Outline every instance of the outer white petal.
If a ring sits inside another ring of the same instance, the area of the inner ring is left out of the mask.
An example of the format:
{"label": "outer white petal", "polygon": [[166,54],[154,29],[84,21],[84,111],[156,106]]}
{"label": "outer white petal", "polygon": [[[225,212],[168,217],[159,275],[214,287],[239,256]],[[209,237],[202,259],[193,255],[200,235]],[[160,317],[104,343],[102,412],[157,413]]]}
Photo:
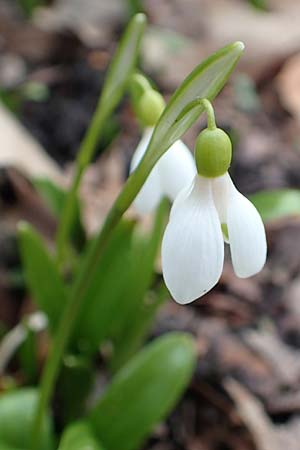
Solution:
{"label": "outer white petal", "polygon": [[259,272],[265,264],[267,251],[266,235],[262,220],[258,212],[252,203],[237,190],[230,179],[228,174],[229,182],[228,207],[227,210],[227,222],[230,245],[231,254],[234,270],[237,276],[244,278],[249,277]]}
{"label": "outer white petal", "polygon": [[192,154],[186,145],[182,141],[178,140],[171,146],[158,162],[159,172],[161,179],[162,188],[166,196],[170,197],[170,200],[174,201],[180,191],[186,186],[192,182],[196,174],[196,166]]}
{"label": "outer white petal", "polygon": [[162,245],[162,263],[163,275],[167,286],[177,303],[186,304],[202,296],[214,286],[218,281],[222,272],[224,255],[224,245],[218,215],[213,202],[211,181],[197,175],[194,180],[193,186],[188,195],[183,195],[172,214],[164,235]]}
{"label": "outer white petal", "polygon": [[[216,178],[212,180],[214,202],[218,213],[221,224],[227,225],[227,213],[228,205],[229,193],[231,181],[229,176],[227,172],[225,175]],[[224,242],[229,243],[228,237],[223,233]]]}
{"label": "outer white petal", "polygon": [[[163,195],[161,184],[158,165],[156,165],[152,170],[146,181],[133,203],[135,208],[138,213],[143,214],[153,211],[159,203],[164,194]],[[153,128],[146,128],[132,159],[130,168],[130,172],[134,171],[138,165],[144,155],[151,138],[153,130]]]}

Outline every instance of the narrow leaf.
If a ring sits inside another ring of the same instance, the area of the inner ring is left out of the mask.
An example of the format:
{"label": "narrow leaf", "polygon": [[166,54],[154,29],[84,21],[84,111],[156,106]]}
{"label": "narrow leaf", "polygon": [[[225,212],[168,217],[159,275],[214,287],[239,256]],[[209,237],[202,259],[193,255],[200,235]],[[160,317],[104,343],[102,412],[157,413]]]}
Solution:
{"label": "narrow leaf", "polygon": [[36,231],[29,225],[29,224],[23,223],[19,226],[19,238],[21,255],[25,272],[25,276],[29,290],[38,307],[48,316],[49,323],[52,330],[56,327],[65,304],[67,295],[65,287],[56,266],[42,240]]}
{"label": "narrow leaf", "polygon": [[60,443],[58,450],[104,450],[100,443],[96,440],[91,429],[87,423],[83,422],[79,422],[71,425],[65,430]]}
{"label": "narrow leaf", "polygon": [[60,407],[57,414],[61,423],[65,424],[77,420],[84,415],[86,407],[86,401],[94,382],[95,372],[90,359],[80,356],[69,354],[65,356],[57,384],[56,395],[57,400]]}
{"label": "narrow leaf", "polygon": [[95,434],[103,444],[107,450],[132,450],[137,449],[151,432],[154,426],[166,417],[180,397],[189,382],[195,363],[195,350],[193,341],[189,336],[182,333],[172,333],[160,338],[149,345],[122,368],[115,377],[90,415],[89,421]]}
{"label": "narrow leaf", "polygon": [[235,42],[217,51],[196,67],[175,92],[168,103],[154,130],[149,146],[144,158],[152,162],[158,160],[166,150],[190,128],[204,110],[202,106],[197,106],[190,111],[178,120],[178,118],[187,105],[197,98],[206,98],[212,101],[221,90],[225,84],[236,65],[243,51],[244,47],[243,43],[239,42]]}
{"label": "narrow leaf", "polygon": [[127,28],[120,44],[115,54],[109,69],[105,83],[102,91],[100,103],[108,115],[114,108],[119,101],[123,94],[125,87],[134,68],[138,54],[141,40],[146,23],[146,17],[143,13],[139,13],[132,18]]}
{"label": "narrow leaf", "polygon": [[[81,348],[87,351],[95,351],[101,342],[108,334],[113,322],[119,316],[119,306],[124,299],[124,292],[128,283],[128,267],[130,264],[130,252],[132,235],[135,224],[134,222],[123,220],[113,233],[112,236],[95,268],[93,275],[84,295],[83,306],[75,332],[74,338],[80,343]],[[89,251],[84,257],[80,265],[78,275],[79,279],[82,271],[89,256]],[[94,243],[92,241],[90,251]]]}
{"label": "narrow leaf", "polygon": [[284,189],[280,190],[262,191],[250,196],[250,199],[254,204],[265,222],[277,219],[288,216],[295,215],[300,216],[300,190],[292,189]]}

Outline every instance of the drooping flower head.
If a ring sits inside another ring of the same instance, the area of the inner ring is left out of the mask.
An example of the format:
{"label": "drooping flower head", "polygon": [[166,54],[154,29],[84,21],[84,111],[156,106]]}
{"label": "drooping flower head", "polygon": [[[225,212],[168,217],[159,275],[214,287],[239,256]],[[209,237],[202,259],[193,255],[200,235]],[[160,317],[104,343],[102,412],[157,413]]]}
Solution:
{"label": "drooping flower head", "polygon": [[[190,151],[182,141],[177,140],[159,160],[152,170],[145,183],[134,201],[134,206],[137,212],[144,214],[152,211],[156,208],[163,197],[167,197],[173,202],[179,193],[193,178],[196,173],[196,167],[194,159]],[[161,95],[156,91],[149,88],[145,92],[141,97],[137,107],[137,113],[141,122],[145,127],[142,137],[134,153],[131,163],[130,172],[134,171],[143,157],[146,151],[151,138],[156,123],[164,108],[164,101]]]}
{"label": "drooping flower head", "polygon": [[253,204],[236,189],[228,173],[231,160],[231,142],[225,132],[215,126],[213,119],[209,127],[200,133],[196,142],[195,153],[197,172],[191,183],[180,192],[172,206],[169,222],[165,231],[162,244],[162,265],[164,280],[174,299],[179,303],[186,304],[202,296],[216,285],[222,273],[224,258],[224,241],[229,244],[234,271],[238,277],[244,278],[249,277],[259,272],[265,263],[267,246],[264,226],[260,216]]}

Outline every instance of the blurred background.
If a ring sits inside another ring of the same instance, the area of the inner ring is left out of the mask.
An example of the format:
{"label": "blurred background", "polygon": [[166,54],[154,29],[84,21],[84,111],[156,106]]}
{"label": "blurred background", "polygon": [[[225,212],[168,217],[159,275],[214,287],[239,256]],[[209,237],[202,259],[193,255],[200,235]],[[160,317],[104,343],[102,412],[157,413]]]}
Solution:
{"label": "blurred background", "polygon": [[[96,105],[106,68],[120,36],[130,17],[138,11],[146,12],[150,24],[144,37],[140,66],[154,81],[167,99],[192,68],[213,51],[232,41],[241,40],[246,44],[246,51],[228,84],[214,103],[218,124],[230,134],[235,147],[231,174],[238,188],[248,196],[262,189],[300,188],[300,2],[296,0],[115,0],[0,0],[0,336],[16,324],[33,306],[25,291],[16,240],[16,224],[21,218],[31,222],[52,245],[57,221],[37,194],[30,181],[31,177],[45,176],[65,188],[72,176],[73,160]],[[145,448],[159,450],[280,450],[299,450],[300,434],[300,220],[297,215],[267,223],[269,256],[267,265],[258,276],[245,280],[236,279],[228,260],[220,284],[201,300],[183,308],[170,300],[163,308],[152,331],[152,337],[171,330],[189,331],[195,335],[199,354],[197,369],[187,393],[170,417],[156,429]],[[105,128],[97,150],[97,155],[84,180],[81,195],[83,202],[83,225],[88,234],[98,228],[127,176],[130,159],[140,137],[140,131],[129,102],[125,99]],[[204,123],[203,117],[183,138],[192,150],[195,138]],[[18,367],[12,366],[6,375],[0,373],[0,388],[19,376]],[[47,345],[42,344],[40,350],[42,359]]]}

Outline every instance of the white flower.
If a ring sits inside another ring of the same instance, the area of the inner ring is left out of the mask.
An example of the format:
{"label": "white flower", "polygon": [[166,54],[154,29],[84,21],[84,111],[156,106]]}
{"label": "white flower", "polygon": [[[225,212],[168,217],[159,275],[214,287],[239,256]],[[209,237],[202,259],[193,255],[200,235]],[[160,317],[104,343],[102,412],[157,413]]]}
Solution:
{"label": "white flower", "polygon": [[[142,214],[150,212],[154,210],[164,196],[166,196],[173,202],[183,187],[190,183],[196,174],[196,166],[192,154],[182,141],[178,140],[171,146],[165,154],[161,157],[152,170],[145,183],[134,201],[134,205],[137,211]],[[133,156],[131,163],[130,173],[136,168],[144,155],[152,135],[153,129],[154,128],[150,127],[145,129],[141,140]]]}
{"label": "white flower", "polygon": [[182,304],[188,303],[202,296],[216,285],[222,273],[224,257],[224,240],[229,243],[234,271],[241,278],[249,277],[260,271],[265,263],[267,249],[265,231],[261,218],[254,205],[235,188],[228,173],[216,178],[208,178],[196,175],[191,185],[180,192],[173,205],[169,222],[165,231],[162,244],[162,262],[163,274],[167,287],[176,301]]}

